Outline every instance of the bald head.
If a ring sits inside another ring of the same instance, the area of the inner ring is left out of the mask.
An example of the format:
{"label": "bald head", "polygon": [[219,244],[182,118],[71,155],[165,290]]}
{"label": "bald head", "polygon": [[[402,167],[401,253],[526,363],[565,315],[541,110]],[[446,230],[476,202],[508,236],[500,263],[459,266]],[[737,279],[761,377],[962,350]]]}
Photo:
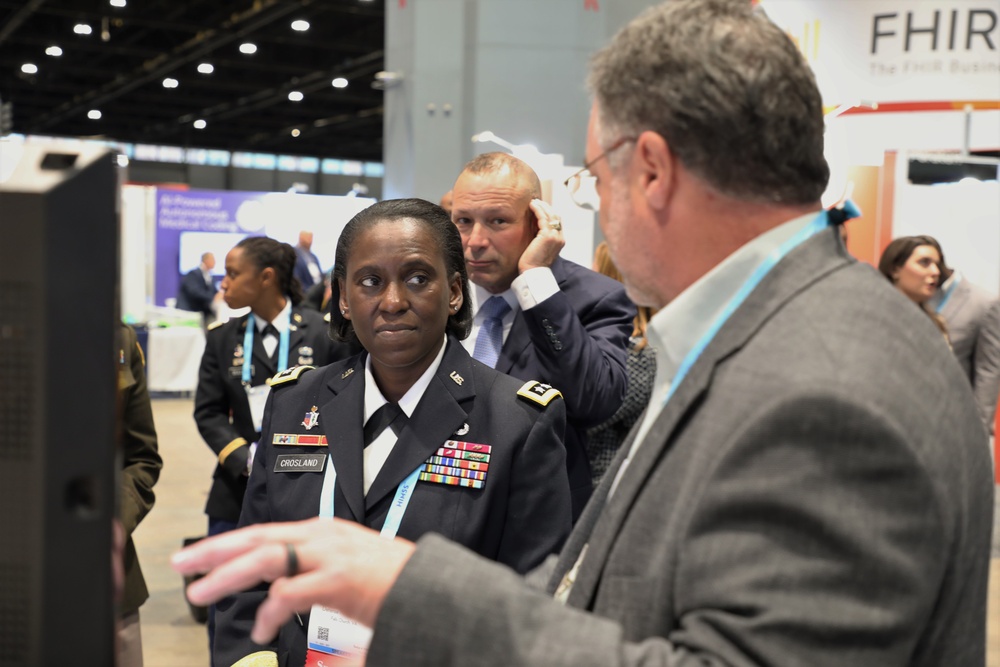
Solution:
{"label": "bald head", "polygon": [[461,174],[486,175],[493,175],[501,177],[511,185],[522,191],[528,202],[532,199],[541,198],[542,194],[540,181],[535,171],[525,162],[509,154],[501,152],[492,152],[479,155],[465,165]]}

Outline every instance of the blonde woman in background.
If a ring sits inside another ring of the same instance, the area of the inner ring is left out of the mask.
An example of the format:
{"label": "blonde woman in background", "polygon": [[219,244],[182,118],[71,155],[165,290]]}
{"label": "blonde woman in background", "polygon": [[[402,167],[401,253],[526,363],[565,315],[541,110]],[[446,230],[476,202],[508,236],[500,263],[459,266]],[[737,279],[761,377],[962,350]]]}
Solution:
{"label": "blonde woman in background", "polygon": [[[628,385],[623,403],[617,412],[605,422],[587,431],[587,452],[591,470],[593,487],[597,487],[618,450],[649,401],[656,369],[654,350],[647,345],[646,332],[647,324],[656,311],[648,307],[639,306],[634,322],[634,328],[629,340],[627,354],[627,367]],[[621,282],[622,275],[611,259],[606,242],[602,241],[595,250],[592,269]]]}

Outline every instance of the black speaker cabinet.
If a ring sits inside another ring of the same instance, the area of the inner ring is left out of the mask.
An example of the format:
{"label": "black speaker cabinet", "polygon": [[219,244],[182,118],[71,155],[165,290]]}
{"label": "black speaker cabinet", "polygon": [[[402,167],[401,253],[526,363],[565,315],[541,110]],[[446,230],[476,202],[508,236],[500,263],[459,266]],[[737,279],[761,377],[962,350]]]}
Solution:
{"label": "black speaker cabinet", "polygon": [[[114,665],[114,612],[111,558],[112,521],[116,513],[116,337],[118,329],[118,178],[115,154],[105,148],[54,144],[26,145],[13,173],[0,186],[0,666]],[[0,144],[0,159],[10,159],[13,148]]]}

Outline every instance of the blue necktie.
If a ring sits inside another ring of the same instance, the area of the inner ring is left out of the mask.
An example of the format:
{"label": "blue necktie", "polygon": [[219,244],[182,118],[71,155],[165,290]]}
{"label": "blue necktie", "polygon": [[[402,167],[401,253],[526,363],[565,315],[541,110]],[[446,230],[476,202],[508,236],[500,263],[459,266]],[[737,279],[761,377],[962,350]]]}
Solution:
{"label": "blue necktie", "polygon": [[502,319],[506,313],[510,311],[510,305],[500,296],[491,296],[480,309],[486,316],[478,333],[472,357],[494,369],[499,357],[503,342],[503,324]]}

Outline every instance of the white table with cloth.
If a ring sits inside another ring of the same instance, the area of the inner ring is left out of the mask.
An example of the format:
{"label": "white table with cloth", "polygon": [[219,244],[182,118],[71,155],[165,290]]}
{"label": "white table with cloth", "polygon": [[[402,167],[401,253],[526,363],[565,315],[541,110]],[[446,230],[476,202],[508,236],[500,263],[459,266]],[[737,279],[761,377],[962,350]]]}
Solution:
{"label": "white table with cloth", "polygon": [[201,327],[173,326],[162,328],[150,328],[148,332],[147,349],[147,377],[148,387],[151,392],[193,392],[197,389],[199,367],[205,347],[205,334]]}

